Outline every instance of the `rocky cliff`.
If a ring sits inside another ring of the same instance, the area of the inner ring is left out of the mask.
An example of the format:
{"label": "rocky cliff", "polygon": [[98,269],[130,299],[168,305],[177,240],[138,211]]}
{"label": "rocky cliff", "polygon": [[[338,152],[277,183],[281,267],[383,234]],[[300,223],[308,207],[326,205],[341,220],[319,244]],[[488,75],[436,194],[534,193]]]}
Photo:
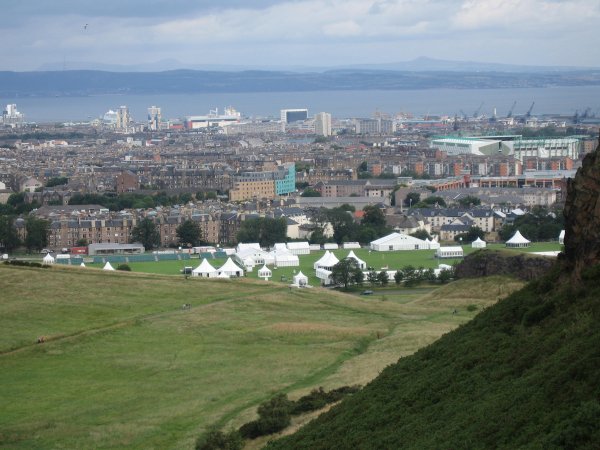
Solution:
{"label": "rocky cliff", "polygon": [[543,275],[554,264],[556,260],[553,258],[530,255],[521,253],[515,254],[509,251],[498,251],[486,249],[468,255],[461,263],[456,266],[455,272],[456,278],[467,278],[496,275],[510,275],[528,281]]}
{"label": "rocky cliff", "polygon": [[568,191],[564,210],[565,220],[565,251],[561,259],[565,265],[565,273],[569,273],[574,282],[580,279],[582,269],[600,261],[600,144],[596,150],[585,156],[582,166],[577,172],[576,176],[568,181]]}

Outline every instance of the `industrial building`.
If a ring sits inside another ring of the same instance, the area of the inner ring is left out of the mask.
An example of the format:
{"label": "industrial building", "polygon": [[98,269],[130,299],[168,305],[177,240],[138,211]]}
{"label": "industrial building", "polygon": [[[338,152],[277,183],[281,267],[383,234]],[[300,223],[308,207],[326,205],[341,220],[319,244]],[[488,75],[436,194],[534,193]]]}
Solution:
{"label": "industrial building", "polygon": [[280,111],[281,125],[281,131],[284,132],[286,131],[286,125],[296,122],[300,122],[304,121],[308,119],[308,109],[283,109]]}
{"label": "industrial building", "polygon": [[241,118],[241,113],[237,111],[232,107],[229,107],[224,109],[224,114],[219,114],[218,109],[210,111],[208,115],[191,116],[187,116],[185,120],[185,125],[187,129],[199,129],[219,127],[223,128],[233,124],[239,123]]}

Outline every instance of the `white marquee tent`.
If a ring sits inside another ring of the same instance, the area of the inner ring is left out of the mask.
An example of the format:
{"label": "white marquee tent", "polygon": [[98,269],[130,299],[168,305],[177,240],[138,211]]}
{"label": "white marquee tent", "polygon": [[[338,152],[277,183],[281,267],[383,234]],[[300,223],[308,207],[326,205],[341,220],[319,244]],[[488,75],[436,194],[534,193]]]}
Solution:
{"label": "white marquee tent", "polygon": [[370,245],[370,249],[374,251],[385,251],[408,250],[423,250],[436,249],[440,246],[438,242],[419,239],[405,234],[395,232],[371,242]]}
{"label": "white marquee tent", "polygon": [[357,257],[353,251],[351,250],[346,258],[347,259],[354,259],[357,263],[358,267],[362,270],[364,270],[368,267],[367,266],[366,262]]}
{"label": "white marquee tent", "polygon": [[293,285],[298,286],[308,286],[308,277],[304,275],[300,270],[296,275],[293,276]]}
{"label": "white marquee tent", "polygon": [[277,250],[273,252],[274,260],[274,264],[278,267],[295,267],[299,266],[299,257],[287,251]]}
{"label": "white marquee tent", "polygon": [[258,272],[258,277],[264,279],[265,281],[269,281],[267,280],[272,277],[272,272],[265,264]]}
{"label": "white marquee tent", "polygon": [[331,268],[339,262],[338,258],[331,252],[327,251],[324,256],[314,263],[313,267],[316,269],[324,269],[331,270]]}
{"label": "white marquee tent", "polygon": [[110,262],[107,261],[103,268],[103,270],[112,271],[114,271],[115,270],[110,263]]}
{"label": "white marquee tent", "polygon": [[521,234],[518,229],[513,236],[505,243],[506,247],[513,248],[519,248],[528,247],[530,243],[530,241],[521,235]]}
{"label": "white marquee tent", "polygon": [[478,237],[476,240],[471,243],[472,248],[486,248],[487,245],[485,241]]}
{"label": "white marquee tent", "polygon": [[192,276],[204,277],[208,278],[212,278],[217,276],[217,270],[208,262],[206,258],[204,258],[197,268],[192,270]]}
{"label": "white marquee tent", "polygon": [[244,270],[234,263],[230,256],[225,263],[216,271],[220,277],[223,273],[229,277],[240,277],[244,276]]}
{"label": "white marquee tent", "polygon": [[447,247],[441,247],[437,249],[435,254],[437,258],[462,258],[464,255],[463,248],[459,246],[449,246]]}
{"label": "white marquee tent", "polygon": [[52,254],[48,253],[44,256],[44,257],[41,264],[48,265],[54,264],[55,260],[55,258],[50,255]]}

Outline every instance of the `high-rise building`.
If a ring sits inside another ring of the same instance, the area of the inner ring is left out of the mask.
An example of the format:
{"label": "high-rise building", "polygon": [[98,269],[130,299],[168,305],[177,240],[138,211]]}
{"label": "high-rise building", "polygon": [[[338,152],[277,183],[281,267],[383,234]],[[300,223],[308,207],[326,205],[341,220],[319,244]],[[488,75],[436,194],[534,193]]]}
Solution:
{"label": "high-rise building", "polygon": [[117,115],[116,126],[117,129],[126,130],[129,125],[129,124],[132,120],[127,106],[120,106],[117,111]]}
{"label": "high-rise building", "polygon": [[331,136],[332,133],[331,128],[331,114],[325,112],[321,112],[315,115],[315,134],[322,136]]}
{"label": "high-rise building", "polygon": [[161,107],[151,106],[148,110],[148,126],[149,130],[153,131],[157,131],[159,130],[162,117],[161,114]]}
{"label": "high-rise building", "polygon": [[308,109],[281,109],[281,123],[282,131],[285,132],[286,130],[286,125],[290,123],[301,121],[305,121],[308,117]]}

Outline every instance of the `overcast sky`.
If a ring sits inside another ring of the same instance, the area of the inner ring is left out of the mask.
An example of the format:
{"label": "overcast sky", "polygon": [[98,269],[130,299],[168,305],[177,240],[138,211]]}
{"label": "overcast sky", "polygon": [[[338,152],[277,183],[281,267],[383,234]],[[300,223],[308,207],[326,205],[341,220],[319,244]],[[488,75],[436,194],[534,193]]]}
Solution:
{"label": "overcast sky", "polygon": [[410,60],[421,56],[442,59],[536,65],[600,66],[600,0],[241,0],[5,0],[0,9],[0,70],[35,70],[43,64],[67,61],[90,61],[107,64],[142,64],[172,58],[190,66],[205,64],[258,66],[328,66],[348,64],[385,63]]}

